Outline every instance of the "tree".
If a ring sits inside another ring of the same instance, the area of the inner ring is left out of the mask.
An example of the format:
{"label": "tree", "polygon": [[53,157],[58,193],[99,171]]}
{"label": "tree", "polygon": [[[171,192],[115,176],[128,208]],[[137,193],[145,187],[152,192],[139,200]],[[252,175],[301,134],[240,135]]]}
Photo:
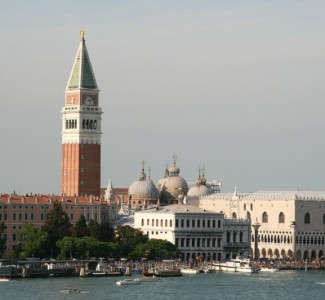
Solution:
{"label": "tree", "polygon": [[104,241],[106,242],[113,241],[114,234],[114,230],[111,228],[109,223],[108,222],[98,223],[98,222],[94,220],[90,220],[89,223],[88,227],[89,231],[89,236],[94,238],[98,240],[99,241]]}
{"label": "tree", "polygon": [[147,243],[138,244],[135,248],[130,254],[131,258],[135,259],[141,257],[145,257],[150,260],[159,258],[160,259],[172,259],[179,256],[179,251],[175,245],[165,240],[155,239],[151,239],[146,242]]}
{"label": "tree", "polygon": [[78,238],[70,237],[67,236],[62,239],[57,241],[56,244],[56,246],[60,249],[60,253],[58,257],[60,259],[64,259],[76,257],[76,247]]}
{"label": "tree", "polygon": [[54,256],[58,255],[59,251],[56,246],[56,242],[61,239],[62,239],[66,236],[71,236],[71,228],[72,226],[69,219],[67,215],[64,211],[60,202],[53,202],[53,208],[48,215],[48,218],[43,229],[44,232],[47,232],[50,240],[50,246],[51,256],[54,255]]}
{"label": "tree", "polygon": [[131,252],[138,244],[145,243],[148,239],[148,237],[142,233],[142,231],[133,228],[129,226],[123,226],[119,225],[116,229],[116,234],[115,239],[117,243],[120,247],[120,252],[121,256],[128,257]]}
{"label": "tree", "polygon": [[20,259],[25,259],[28,257],[41,257],[41,258],[46,256],[46,249],[48,248],[49,242],[48,234],[34,227],[33,223],[24,223],[21,229],[17,232],[18,239],[22,242],[16,247],[16,252]]}
{"label": "tree", "polygon": [[75,237],[79,237],[77,238],[88,236],[90,235],[89,229],[87,225],[86,218],[85,219],[84,215],[81,215],[78,221],[77,221],[75,226],[72,230],[72,235]]}

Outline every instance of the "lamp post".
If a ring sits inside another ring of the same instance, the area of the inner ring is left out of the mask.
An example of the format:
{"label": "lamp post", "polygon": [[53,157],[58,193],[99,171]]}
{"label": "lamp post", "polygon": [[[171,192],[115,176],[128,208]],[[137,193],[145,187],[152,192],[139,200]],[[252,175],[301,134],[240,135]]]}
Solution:
{"label": "lamp post", "polygon": [[251,226],[254,228],[254,237],[255,235],[254,244],[254,260],[257,260],[259,258],[258,255],[258,229],[259,229],[261,225],[260,224],[256,222],[256,223]]}

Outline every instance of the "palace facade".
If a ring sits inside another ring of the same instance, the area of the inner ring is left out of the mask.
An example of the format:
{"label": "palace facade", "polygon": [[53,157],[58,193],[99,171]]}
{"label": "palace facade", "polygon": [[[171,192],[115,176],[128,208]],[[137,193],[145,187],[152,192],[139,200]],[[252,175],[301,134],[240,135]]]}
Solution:
{"label": "palace facade", "polygon": [[[256,237],[253,229],[251,240],[253,246],[256,239],[258,239],[258,257],[263,258],[286,258],[309,259],[316,259],[324,256],[325,244],[325,192],[301,191],[261,191],[250,193],[238,193],[236,189],[234,193],[222,193],[214,194],[202,197],[188,198],[186,203],[205,209],[225,214],[226,218],[240,219],[243,218],[251,221],[252,225],[260,225]],[[255,257],[254,250],[252,246],[251,251],[251,255]]]}

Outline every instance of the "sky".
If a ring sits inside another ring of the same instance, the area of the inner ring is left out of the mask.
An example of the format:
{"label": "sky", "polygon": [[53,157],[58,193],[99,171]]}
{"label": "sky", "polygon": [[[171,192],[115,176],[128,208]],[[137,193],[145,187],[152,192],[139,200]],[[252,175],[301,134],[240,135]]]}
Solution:
{"label": "sky", "polygon": [[1,71],[0,88],[0,138],[0,193],[27,193],[60,194],[61,148],[61,110],[65,102],[64,92],[80,40],[79,31],[84,29],[87,48],[100,92],[100,105],[103,111],[102,119],[101,186],[106,187],[110,178],[114,187],[128,187],[139,178],[144,159],[147,174],[150,166],[152,180],[156,183],[163,175],[166,164],[171,165],[175,153],[181,176],[193,183],[198,176],[198,168],[204,166],[206,180],[222,182],[222,192],[232,192],[236,186],[240,192],[251,192],[259,190],[325,190],[325,140],[323,136],[325,125],[325,1],[258,1],[189,0],[87,1],[58,0],[10,1],[0,0],[0,67]]}

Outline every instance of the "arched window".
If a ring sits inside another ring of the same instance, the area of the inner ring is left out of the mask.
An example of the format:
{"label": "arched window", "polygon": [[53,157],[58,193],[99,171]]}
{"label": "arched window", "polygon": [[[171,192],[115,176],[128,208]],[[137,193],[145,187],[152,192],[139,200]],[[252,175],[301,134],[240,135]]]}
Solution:
{"label": "arched window", "polygon": [[304,223],[306,224],[310,224],[311,222],[310,214],[307,212],[304,217]]}
{"label": "arched window", "polygon": [[236,213],[233,213],[232,216],[232,218],[236,219],[237,217]]}
{"label": "arched window", "polygon": [[325,213],[323,216],[323,224],[325,224]]}
{"label": "arched window", "polygon": [[264,223],[268,223],[268,215],[265,211],[262,216],[262,222]]}
{"label": "arched window", "polygon": [[251,216],[250,212],[247,212],[247,219],[250,220],[251,220]]}
{"label": "arched window", "polygon": [[279,223],[284,223],[285,221],[285,217],[282,211],[279,215]]}
{"label": "arched window", "polygon": [[244,204],[244,210],[246,210],[246,204]]}
{"label": "arched window", "polygon": [[142,219],[141,222],[141,226],[144,226],[144,219]]}
{"label": "arched window", "polygon": [[170,227],[172,227],[172,220],[170,220]]}
{"label": "arched window", "polygon": [[250,206],[250,210],[253,210],[253,204],[251,202]]}

